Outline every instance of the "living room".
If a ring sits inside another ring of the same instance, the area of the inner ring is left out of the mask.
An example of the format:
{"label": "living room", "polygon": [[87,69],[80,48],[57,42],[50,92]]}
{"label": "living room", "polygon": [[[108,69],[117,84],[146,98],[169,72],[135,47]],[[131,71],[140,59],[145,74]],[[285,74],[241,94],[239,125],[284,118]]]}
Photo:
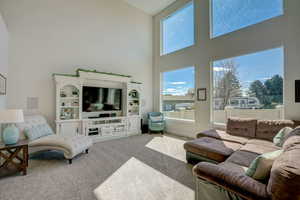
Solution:
{"label": "living room", "polygon": [[[300,46],[300,2],[296,0],[212,0],[208,1],[194,0],[66,0],[62,1],[54,0],[0,0],[0,121],[2,125],[0,151],[0,176],[9,166],[18,170],[0,178],[0,199],[99,199],[143,199],[147,200],[166,199],[274,199],[279,200],[300,199],[299,183],[287,191],[288,187],[276,187],[281,194],[291,193],[286,195],[275,194],[271,184],[277,167],[285,169],[286,181],[296,183],[300,175],[300,169],[290,170],[296,163],[290,161],[300,159],[297,153],[300,115],[300,58],[298,54]],[[267,179],[248,181],[250,164],[265,154],[275,150],[281,153],[277,161],[269,162]],[[247,183],[251,185],[211,176],[210,172],[217,174],[226,167]],[[261,146],[265,149],[248,156],[249,160],[237,168],[238,160],[231,157],[241,151],[253,151]],[[276,140],[280,135],[282,140],[276,147],[266,147]],[[280,160],[285,154],[290,157],[285,163]],[[227,161],[232,165],[224,167]]]}

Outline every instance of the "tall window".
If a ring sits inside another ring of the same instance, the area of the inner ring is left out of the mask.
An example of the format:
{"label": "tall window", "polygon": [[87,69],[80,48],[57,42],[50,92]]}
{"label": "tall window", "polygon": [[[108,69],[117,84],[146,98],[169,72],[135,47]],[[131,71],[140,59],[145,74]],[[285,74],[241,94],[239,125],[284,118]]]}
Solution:
{"label": "tall window", "polygon": [[226,123],[228,117],[254,118],[263,119],[281,119],[283,115],[283,66],[284,61],[283,48],[277,48],[269,50],[223,60],[213,62],[213,117],[214,122],[221,123]]}
{"label": "tall window", "polygon": [[188,120],[194,120],[195,116],[195,109],[194,105],[195,99],[195,67],[188,67],[181,69],[172,71],[164,72],[162,75],[163,80],[162,97],[162,109],[166,117],[171,118],[183,119]]}
{"label": "tall window", "polygon": [[187,47],[194,45],[194,4],[192,0],[190,3],[189,3],[184,7],[161,21],[162,31],[162,53],[163,55],[168,54]]}
{"label": "tall window", "polygon": [[243,28],[266,20],[283,14],[283,0],[211,0],[212,6],[212,38],[222,35],[238,30]]}

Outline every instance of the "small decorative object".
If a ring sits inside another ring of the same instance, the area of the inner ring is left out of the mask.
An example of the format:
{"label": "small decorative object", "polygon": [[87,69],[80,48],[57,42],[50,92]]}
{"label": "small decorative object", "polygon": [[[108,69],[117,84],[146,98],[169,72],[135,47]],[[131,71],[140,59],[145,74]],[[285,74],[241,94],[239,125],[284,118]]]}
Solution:
{"label": "small decorative object", "polygon": [[206,101],[207,99],[207,92],[206,88],[198,88],[197,91],[197,100],[200,101]]}
{"label": "small decorative object", "polygon": [[1,74],[0,75],[0,95],[6,95],[6,79],[7,81],[6,77]]}
{"label": "small decorative object", "polygon": [[67,96],[65,92],[66,91],[61,91],[60,97],[61,96],[62,97],[66,97]]}
{"label": "small decorative object", "polygon": [[78,95],[78,91],[77,90],[73,90],[72,93],[72,95],[77,97]]}
{"label": "small decorative object", "polygon": [[6,128],[4,130],[2,136],[2,140],[6,145],[10,145],[15,144],[18,142],[19,138],[19,130],[15,125],[15,123],[20,123],[24,122],[23,110],[3,110],[1,111],[0,112],[0,123],[3,124],[8,124]]}
{"label": "small decorative object", "polygon": [[65,104],[66,103],[62,102],[62,106],[65,106]]}

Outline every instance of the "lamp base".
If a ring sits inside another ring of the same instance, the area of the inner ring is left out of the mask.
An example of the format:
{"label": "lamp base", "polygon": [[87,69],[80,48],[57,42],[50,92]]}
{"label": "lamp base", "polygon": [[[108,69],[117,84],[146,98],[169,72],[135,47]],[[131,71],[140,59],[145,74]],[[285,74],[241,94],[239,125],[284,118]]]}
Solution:
{"label": "lamp base", "polygon": [[2,140],[4,144],[8,145],[12,145],[18,143],[19,139],[19,131],[17,127],[13,124],[10,125],[4,129],[2,136]]}

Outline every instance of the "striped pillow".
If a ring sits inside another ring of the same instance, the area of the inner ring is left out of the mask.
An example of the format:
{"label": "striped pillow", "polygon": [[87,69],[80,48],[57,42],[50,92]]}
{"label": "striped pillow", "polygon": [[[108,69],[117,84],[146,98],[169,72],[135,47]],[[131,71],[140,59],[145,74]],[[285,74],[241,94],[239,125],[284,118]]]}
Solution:
{"label": "striped pillow", "polygon": [[52,135],[54,134],[53,130],[51,128],[48,124],[38,124],[40,125],[36,125],[31,128],[26,128],[24,131],[25,136],[31,141],[38,139],[45,136]]}
{"label": "striped pillow", "polygon": [[293,129],[289,127],[284,127],[286,128],[281,129],[273,139],[273,142],[276,146],[281,147],[282,147],[284,142],[286,138],[293,130]]}
{"label": "striped pillow", "polygon": [[266,180],[269,175],[274,161],[282,154],[283,150],[276,150],[278,151],[270,152],[266,153],[259,156],[253,161],[252,162],[246,172],[246,175],[260,181]]}

